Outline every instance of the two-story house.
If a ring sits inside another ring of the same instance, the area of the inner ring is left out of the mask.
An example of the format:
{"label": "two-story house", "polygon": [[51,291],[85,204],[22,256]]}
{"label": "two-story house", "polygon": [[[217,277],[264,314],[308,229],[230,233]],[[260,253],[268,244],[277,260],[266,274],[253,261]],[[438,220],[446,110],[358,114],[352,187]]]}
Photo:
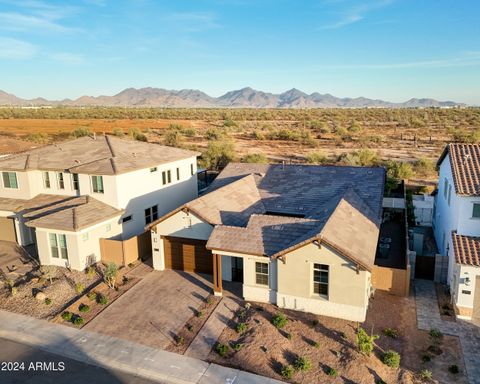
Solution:
{"label": "two-story house", "polygon": [[42,147],[0,159],[0,240],[14,241],[21,245],[36,244],[40,263],[47,265],[67,266],[80,271],[88,265],[100,259],[99,238],[127,239],[143,232],[145,226],[173,209],[197,196],[196,163],[196,152],[109,136],[93,136]]}
{"label": "two-story house", "polygon": [[436,241],[440,254],[449,257],[448,276],[447,282],[450,286],[452,297],[459,317],[470,318],[475,314],[475,308],[480,312],[480,294],[475,295],[476,288],[480,292],[480,283],[476,285],[477,275],[480,280],[480,144],[468,144],[454,143],[447,145],[438,161],[439,177],[438,192],[435,199],[435,205],[433,217],[433,228]]}

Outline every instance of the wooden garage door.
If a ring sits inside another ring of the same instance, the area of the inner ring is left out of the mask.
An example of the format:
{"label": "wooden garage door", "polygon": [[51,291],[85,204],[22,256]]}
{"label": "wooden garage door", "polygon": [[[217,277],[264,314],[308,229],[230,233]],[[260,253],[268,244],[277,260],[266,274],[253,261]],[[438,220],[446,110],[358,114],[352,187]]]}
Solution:
{"label": "wooden garage door", "polygon": [[213,260],[212,253],[206,249],[206,241],[182,238],[164,237],[164,244],[165,266],[168,269],[183,270],[189,272],[213,274]]}
{"label": "wooden garage door", "polygon": [[5,217],[0,217],[0,240],[7,241],[16,242],[16,237],[14,219],[9,218]]}

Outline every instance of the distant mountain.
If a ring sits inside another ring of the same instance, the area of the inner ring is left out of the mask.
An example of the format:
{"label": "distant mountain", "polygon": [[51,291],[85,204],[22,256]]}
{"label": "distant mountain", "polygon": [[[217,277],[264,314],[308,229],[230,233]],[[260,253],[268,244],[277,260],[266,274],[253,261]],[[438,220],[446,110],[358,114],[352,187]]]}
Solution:
{"label": "distant mountain", "polygon": [[117,106],[140,107],[171,107],[248,108],[373,108],[377,107],[396,108],[445,107],[465,106],[465,104],[458,103],[451,101],[439,101],[432,99],[420,99],[414,98],[402,103],[394,103],[386,101],[361,97],[353,98],[339,98],[329,94],[321,94],[317,92],[308,94],[294,88],[280,94],[269,93],[255,90],[249,87],[228,92],[220,97],[212,97],[201,91],[189,89],[177,90],[170,90],[149,87],[140,89],[128,88],[113,96],[83,96],[75,100],[66,99],[55,101],[51,101],[41,98],[29,100],[19,98],[12,94],[0,91],[0,105],[23,106],[63,105],[68,106]]}

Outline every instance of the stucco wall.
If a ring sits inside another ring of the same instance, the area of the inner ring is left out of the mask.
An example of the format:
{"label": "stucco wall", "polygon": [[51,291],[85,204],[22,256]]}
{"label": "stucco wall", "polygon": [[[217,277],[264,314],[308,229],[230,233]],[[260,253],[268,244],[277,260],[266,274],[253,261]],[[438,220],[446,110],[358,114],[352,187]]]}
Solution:
{"label": "stucco wall", "polygon": [[[476,277],[480,275],[480,267],[468,266],[464,265],[456,264],[453,270],[453,274],[454,278],[451,280],[456,284],[452,284],[451,290],[452,292],[452,296],[457,306],[465,308],[473,308],[475,288],[476,284]],[[468,286],[466,280],[467,276],[469,279],[469,284]],[[470,294],[466,293],[462,293],[462,291],[470,292]]]}
{"label": "stucco wall", "polygon": [[409,296],[410,278],[410,265],[407,266],[407,269],[401,269],[382,267],[374,265],[371,275],[372,285],[375,289],[382,290],[398,296]]}

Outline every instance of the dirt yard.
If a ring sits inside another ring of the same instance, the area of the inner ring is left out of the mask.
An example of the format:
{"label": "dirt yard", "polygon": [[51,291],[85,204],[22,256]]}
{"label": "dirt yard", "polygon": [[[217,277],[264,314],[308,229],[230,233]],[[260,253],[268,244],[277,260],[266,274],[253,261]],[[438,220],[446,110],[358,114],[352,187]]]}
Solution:
{"label": "dirt yard", "polygon": [[[429,345],[428,333],[416,330],[415,302],[413,297],[401,298],[378,292],[371,303],[366,321],[362,326],[367,332],[379,335],[374,352],[370,357],[360,353],[356,345],[356,334],[359,323],[290,311],[282,311],[288,318],[287,325],[282,329],[278,329],[271,324],[272,317],[279,311],[275,306],[266,304],[255,304],[238,317],[224,330],[218,342],[230,346],[225,357],[221,357],[215,350],[210,353],[209,360],[221,364],[244,369],[252,372],[282,380],[281,370],[284,365],[292,365],[298,356],[307,358],[312,364],[309,370],[294,373],[291,382],[298,383],[317,383],[321,382],[336,383],[412,383],[421,382],[417,375],[423,368],[433,372],[434,382],[445,383],[467,383],[462,373],[455,375],[448,372],[448,367],[453,364],[457,364],[461,373],[465,371],[458,340],[452,337],[444,337],[441,347],[442,354],[431,358],[430,362],[422,363],[422,357]],[[390,348],[401,354],[401,367],[397,369],[387,367],[382,361],[383,353]],[[398,337],[394,338],[384,335],[383,331],[386,327],[398,330]],[[240,335],[235,329],[239,323],[247,323],[247,330]],[[336,376],[332,374],[332,367],[336,372]],[[395,307],[395,315],[391,314]]]}

